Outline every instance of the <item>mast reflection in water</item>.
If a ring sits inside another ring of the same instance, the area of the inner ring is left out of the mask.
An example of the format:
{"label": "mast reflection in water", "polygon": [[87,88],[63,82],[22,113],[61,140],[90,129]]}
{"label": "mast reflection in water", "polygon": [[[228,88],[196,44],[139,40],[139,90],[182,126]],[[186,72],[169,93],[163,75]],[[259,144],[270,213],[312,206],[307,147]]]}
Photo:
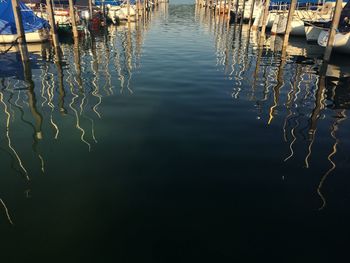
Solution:
{"label": "mast reflection in water", "polygon": [[291,37],[287,49],[282,49],[282,40],[278,35],[262,37],[244,24],[230,24],[226,16],[198,6],[178,3],[157,5],[136,23],[107,27],[74,44],[61,42],[60,50],[56,50],[48,43],[28,46],[31,58],[30,63],[19,64],[20,53],[14,48],[0,56],[0,222],[2,257],[4,262],[243,262],[257,262],[267,258],[271,261],[286,262],[344,262],[342,252],[347,250],[350,214],[349,145],[349,67],[336,55],[326,69],[320,60],[323,50]]}

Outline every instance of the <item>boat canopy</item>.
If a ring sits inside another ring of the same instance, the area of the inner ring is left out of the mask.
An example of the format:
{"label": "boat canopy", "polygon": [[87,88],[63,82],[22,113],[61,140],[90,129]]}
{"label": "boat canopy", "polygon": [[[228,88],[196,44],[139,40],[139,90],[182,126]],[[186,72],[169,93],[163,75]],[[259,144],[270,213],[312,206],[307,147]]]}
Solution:
{"label": "boat canopy", "polygon": [[[11,0],[0,0],[0,34],[5,35],[10,35],[17,34],[14,16],[12,6]],[[36,16],[32,10],[23,3],[19,2],[22,18],[23,26],[25,33],[35,32],[40,29],[49,27],[49,23],[45,20]]]}

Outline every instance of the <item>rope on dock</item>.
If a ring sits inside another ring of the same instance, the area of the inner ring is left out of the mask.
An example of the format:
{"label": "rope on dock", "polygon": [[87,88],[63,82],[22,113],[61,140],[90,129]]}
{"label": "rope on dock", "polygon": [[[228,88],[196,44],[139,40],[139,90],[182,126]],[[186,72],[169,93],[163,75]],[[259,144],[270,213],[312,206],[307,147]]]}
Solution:
{"label": "rope on dock", "polygon": [[305,24],[309,26],[311,26],[315,28],[321,29],[327,31],[330,29],[328,28],[317,26],[314,24],[307,21],[303,21],[304,23]]}
{"label": "rope on dock", "polygon": [[17,37],[11,44],[9,48],[4,51],[0,51],[0,55],[3,55],[9,52],[11,48],[17,44],[19,37]]}

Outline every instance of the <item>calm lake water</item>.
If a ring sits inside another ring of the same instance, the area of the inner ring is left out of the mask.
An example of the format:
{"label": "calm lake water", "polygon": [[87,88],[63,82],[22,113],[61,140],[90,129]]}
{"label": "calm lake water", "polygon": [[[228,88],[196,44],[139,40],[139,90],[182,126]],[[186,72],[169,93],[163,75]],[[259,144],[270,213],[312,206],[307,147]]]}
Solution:
{"label": "calm lake water", "polygon": [[30,45],[32,77],[24,76],[24,70],[17,61],[19,55],[12,52],[0,56],[0,238],[1,262],[347,262],[350,234],[349,121],[350,87],[348,59],[337,55],[330,65],[325,79],[318,75],[323,49],[305,44],[305,39],[291,38],[286,59],[282,59],[279,49],[280,39],[267,39],[262,47],[258,45],[257,36],[246,27],[234,26],[193,5],[174,1],[168,5],[162,4],[146,19],[136,25],[113,27],[81,42],[78,46],[62,42],[63,62],[57,62],[50,44]]}

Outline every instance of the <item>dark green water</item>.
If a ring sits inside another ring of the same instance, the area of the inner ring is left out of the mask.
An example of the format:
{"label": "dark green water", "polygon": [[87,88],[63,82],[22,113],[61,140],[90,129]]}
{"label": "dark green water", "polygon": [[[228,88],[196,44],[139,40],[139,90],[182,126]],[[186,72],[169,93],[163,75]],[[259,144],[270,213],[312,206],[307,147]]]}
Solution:
{"label": "dark green water", "polygon": [[350,206],[349,151],[350,147],[348,110],[350,100],[348,72],[344,57],[337,56],[323,83],[318,74],[319,64],[317,59],[323,51],[314,46],[307,46],[303,39],[291,39],[285,64],[269,38],[264,49],[259,49],[253,33],[249,38],[247,27],[231,26],[194,6],[174,3],[168,6],[161,5],[146,22],[128,27],[109,27],[108,34],[92,37],[93,41],[83,39],[78,48],[70,44],[62,44],[63,63],[55,62],[54,50],[48,45],[30,46],[32,81],[26,79],[14,53],[0,56],[0,236],[1,262],[347,262],[349,239]]}

